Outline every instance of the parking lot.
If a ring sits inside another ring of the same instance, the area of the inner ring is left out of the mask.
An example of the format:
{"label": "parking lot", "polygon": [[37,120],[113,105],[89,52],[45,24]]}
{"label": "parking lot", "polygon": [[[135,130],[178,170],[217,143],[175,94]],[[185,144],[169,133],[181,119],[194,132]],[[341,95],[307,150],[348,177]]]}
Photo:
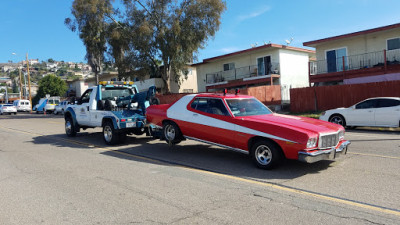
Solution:
{"label": "parking lot", "polygon": [[347,131],[346,138],[352,142],[347,155],[336,160],[307,164],[288,160],[279,168],[269,171],[261,170],[254,167],[247,155],[192,141],[185,141],[171,148],[164,142],[144,136],[129,136],[125,145],[108,146],[103,143],[101,129],[89,129],[80,133],[74,138],[68,138],[64,131],[64,121],[61,115],[20,114],[0,116],[0,214],[0,221],[5,224],[125,224],[135,223],[144,224],[294,224],[400,224],[400,131],[357,129]]}

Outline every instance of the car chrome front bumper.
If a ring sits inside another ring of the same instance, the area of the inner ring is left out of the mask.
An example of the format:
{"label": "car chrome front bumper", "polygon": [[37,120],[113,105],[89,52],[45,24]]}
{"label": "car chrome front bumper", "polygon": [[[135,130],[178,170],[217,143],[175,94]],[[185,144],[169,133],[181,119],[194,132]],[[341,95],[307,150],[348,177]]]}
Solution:
{"label": "car chrome front bumper", "polygon": [[298,160],[304,162],[308,163],[312,163],[323,160],[332,160],[339,156],[339,155],[346,154],[347,152],[348,146],[350,145],[350,141],[343,141],[338,147],[334,147],[330,149],[315,151],[310,152],[306,151],[302,151],[298,152]]}

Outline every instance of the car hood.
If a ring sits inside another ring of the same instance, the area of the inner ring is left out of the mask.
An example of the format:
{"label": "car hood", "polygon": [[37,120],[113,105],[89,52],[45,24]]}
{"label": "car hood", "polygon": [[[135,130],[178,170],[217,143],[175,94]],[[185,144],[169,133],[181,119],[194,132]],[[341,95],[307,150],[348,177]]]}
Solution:
{"label": "car hood", "polygon": [[343,128],[342,126],[328,122],[316,119],[308,118],[304,117],[294,116],[279,114],[274,113],[274,114],[251,116],[241,117],[242,120],[260,123],[266,123],[279,125],[281,126],[285,126],[289,128],[294,128],[298,130],[306,130],[311,132],[326,133],[335,132]]}

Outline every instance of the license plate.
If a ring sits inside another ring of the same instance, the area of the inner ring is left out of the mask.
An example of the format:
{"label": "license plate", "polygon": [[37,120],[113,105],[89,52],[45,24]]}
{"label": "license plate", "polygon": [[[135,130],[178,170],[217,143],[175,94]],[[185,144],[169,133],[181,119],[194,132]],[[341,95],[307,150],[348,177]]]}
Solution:
{"label": "license plate", "polygon": [[130,123],[126,123],[126,127],[129,128],[136,127],[136,123],[134,122],[128,122]]}

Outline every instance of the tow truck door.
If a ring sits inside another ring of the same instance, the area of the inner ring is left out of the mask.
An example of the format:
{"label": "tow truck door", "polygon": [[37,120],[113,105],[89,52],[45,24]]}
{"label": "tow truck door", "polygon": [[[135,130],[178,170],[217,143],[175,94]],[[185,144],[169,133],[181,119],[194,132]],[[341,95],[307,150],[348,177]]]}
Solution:
{"label": "tow truck door", "polygon": [[76,106],[76,112],[75,110],[77,122],[81,125],[88,126],[90,126],[90,104],[91,96],[96,93],[94,93],[92,88],[88,89],[87,89],[79,100]]}

